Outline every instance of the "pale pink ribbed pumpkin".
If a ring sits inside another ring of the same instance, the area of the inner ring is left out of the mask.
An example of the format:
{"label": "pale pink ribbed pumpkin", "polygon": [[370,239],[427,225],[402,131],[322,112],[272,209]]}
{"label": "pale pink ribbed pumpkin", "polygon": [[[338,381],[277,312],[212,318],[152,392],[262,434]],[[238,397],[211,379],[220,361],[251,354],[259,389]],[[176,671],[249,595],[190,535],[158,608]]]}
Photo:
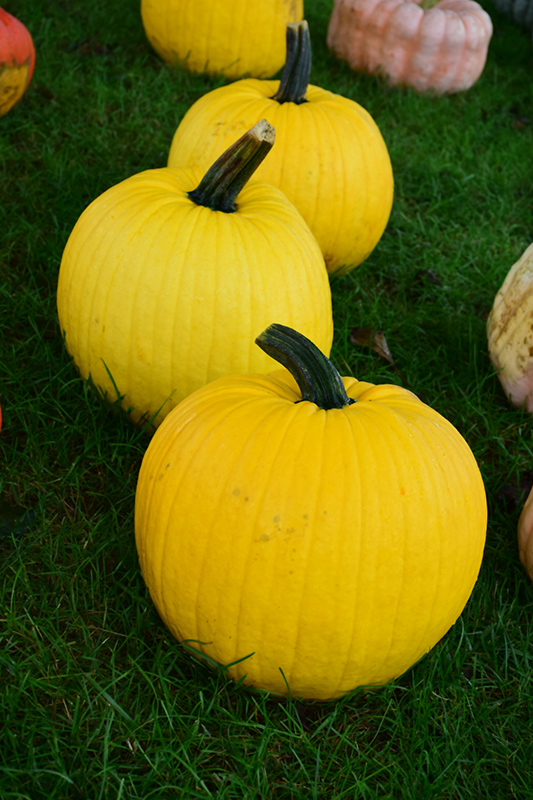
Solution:
{"label": "pale pink ribbed pumpkin", "polygon": [[473,0],[407,0],[335,0],[329,24],[327,40],[330,49],[357,71],[387,75],[392,84],[410,85],[419,91],[432,90],[439,94],[456,92],[468,89],[477,81],[483,71],[493,28],[489,15]]}

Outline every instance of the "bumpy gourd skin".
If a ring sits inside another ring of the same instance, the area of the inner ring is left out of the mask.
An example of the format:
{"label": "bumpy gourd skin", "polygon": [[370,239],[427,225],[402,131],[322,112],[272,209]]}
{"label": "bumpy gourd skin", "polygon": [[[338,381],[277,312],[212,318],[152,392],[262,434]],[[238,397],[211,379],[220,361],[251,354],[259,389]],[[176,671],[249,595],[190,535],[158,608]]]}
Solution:
{"label": "bumpy gourd skin", "polygon": [[421,0],[334,0],[327,36],[328,47],[355,70],[386,75],[391,84],[409,85],[420,91],[431,90],[439,94],[468,90],[479,78],[484,68],[493,28],[490,16],[475,0],[443,0],[425,3]]}
{"label": "bumpy gourd skin", "polygon": [[228,669],[228,676],[257,688],[308,699],[329,700],[361,685],[382,684],[402,674],[440,640],[461,613],[472,591],[481,564],[487,520],[485,492],[477,464],[466,442],[449,422],[409,392],[397,386],[375,386],[345,377],[346,392],[358,402],[340,409],[323,410],[302,398],[290,374],[282,369],[270,375],[222,379],[193,394],[169,415],[148,446],[140,471],[135,508],[136,543],[142,572],[161,618],[176,637],[223,666],[246,658]]}
{"label": "bumpy gourd skin", "polygon": [[193,104],[176,130],[169,154],[168,165],[199,164],[206,167],[225,150],[232,141],[264,116],[276,129],[276,147],[255,173],[257,178],[280,188],[299,210],[318,241],[330,273],[340,275],[354,268],[368,257],[380,239],[389,219],[393,200],[393,177],[389,154],[379,128],[366,110],[354,101],[313,85],[307,86],[307,102],[297,104],[292,102],[280,103],[273,99],[280,82],[246,79],[211,91]]}
{"label": "bumpy gourd skin", "polygon": [[248,74],[257,77],[271,77],[282,67],[285,59],[285,33],[287,24],[300,21],[303,16],[303,0],[164,0],[141,0],[141,15],[147,37],[158,54],[168,63],[177,63],[194,72],[223,73],[227,78],[236,79]]}
{"label": "bumpy gourd skin", "polygon": [[528,412],[533,413],[533,244],[531,244],[508,272],[494,300],[493,306],[487,320],[487,334],[489,353],[496,372],[508,399],[517,408],[524,407]]}
{"label": "bumpy gourd skin", "polygon": [[325,352],[330,352],[333,334],[330,286],[320,249],[301,216],[278,189],[251,180],[238,195],[236,212],[225,213],[197,205],[186,195],[200,183],[203,169],[163,169],[136,174],[102,194],[84,211],[67,241],[60,268],[57,299],[59,319],[67,348],[83,377],[89,378],[113,402],[119,394],[124,409],[131,409],[131,420],[152,419],[155,426],[183,398],[207,382],[228,374],[270,370],[275,362],[254,346],[254,338],[274,320],[299,328]]}

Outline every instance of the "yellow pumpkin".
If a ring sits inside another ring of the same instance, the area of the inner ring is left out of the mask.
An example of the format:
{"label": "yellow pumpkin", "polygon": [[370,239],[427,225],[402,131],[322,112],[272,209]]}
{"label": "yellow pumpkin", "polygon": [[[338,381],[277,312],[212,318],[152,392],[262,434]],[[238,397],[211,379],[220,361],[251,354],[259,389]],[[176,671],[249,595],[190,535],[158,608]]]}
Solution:
{"label": "yellow pumpkin", "polygon": [[190,396],[167,416],[148,446],[140,470],[135,503],[136,544],[141,569],[157,611],[174,636],[199,656],[226,667],[230,678],[279,694],[319,700],[335,699],[358,686],[383,684],[402,674],[440,640],[461,613],[473,589],[482,560],[487,518],[485,491],[476,460],[462,436],[446,419],[400,386],[375,385],[341,377],[319,350],[297,332],[275,323],[257,338],[258,344],[288,368],[263,375],[228,377],[214,382]]}
{"label": "yellow pumpkin", "polygon": [[274,130],[263,120],[224,153],[203,178],[199,168],[149,170],[133,176],[106,191],[83,212],[67,241],[60,268],[57,299],[59,320],[67,348],[84,379],[89,378],[111,402],[120,397],[123,408],[131,410],[132,421],[152,420],[155,426],[184,397],[207,382],[234,372],[267,371],[275,363],[253,346],[253,339],[276,315],[291,325],[300,325],[316,343],[330,352],[333,328],[329,282],[320,249],[299,213],[278,189],[247,178],[273,144]]}
{"label": "yellow pumpkin", "polygon": [[390,215],[393,197],[393,175],[388,151],[378,127],[368,112],[355,102],[309,83],[311,56],[307,22],[287,26],[287,61],[280,81],[242,80],[209,92],[192,105],[175,131],[167,165],[199,164],[205,166],[221,154],[233,139],[244,132],[259,119],[266,117],[277,130],[277,149],[258,169],[257,178],[280,188],[300,211],[321,246],[329,273],[343,274],[366,259],[382,236]]}
{"label": "yellow pumpkin", "polygon": [[287,24],[301,20],[303,15],[303,0],[214,0],[141,0],[141,16],[147,37],[158,54],[168,63],[177,63],[194,72],[221,73],[232,80],[249,74],[258,77],[268,77],[273,75],[283,66],[285,55],[285,28]]}
{"label": "yellow pumpkin", "polygon": [[355,70],[370,73],[385,74],[393,85],[409,85],[419,91],[433,90],[437,94],[452,93],[469,89],[479,78],[483,70],[493,29],[490,15],[474,0],[334,0],[327,36],[328,47]]}

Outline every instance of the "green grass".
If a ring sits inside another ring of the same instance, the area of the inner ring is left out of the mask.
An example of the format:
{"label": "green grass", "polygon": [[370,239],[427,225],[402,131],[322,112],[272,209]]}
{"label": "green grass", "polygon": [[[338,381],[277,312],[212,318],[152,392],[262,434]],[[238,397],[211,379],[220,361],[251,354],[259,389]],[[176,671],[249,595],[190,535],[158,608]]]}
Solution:
{"label": "green grass", "polygon": [[[516,524],[525,492],[533,482],[531,418],[509,407],[488,359],[484,324],[494,296],[508,270],[533,239],[533,48],[531,37],[486,5],[496,26],[482,79],[467,93],[439,98],[388,87],[384,81],[355,74],[328,53],[324,39],[332,0],[305,0],[314,54],[312,82],[357,100],[376,118],[389,148],[396,181],[394,208],[385,234],[366,264],[333,283],[335,325],[334,359],[342,371],[365,380],[402,383],[444,414],[462,431],[477,457],[486,485],[490,516],[485,558],[472,597],[457,624],[427,656],[392,685],[324,704],[283,701],[250,692],[197,662],[170,636],[155,612],[139,571],[133,537],[133,504],[137,473],[147,442],[121,415],[97,400],[76,374],[64,350],[54,308],[58,269],[66,239],[85,205],[110,186],[142,169],[164,165],[174,130],[189,104],[222,81],[169,68],[160,62],[145,40],[137,1],[21,0],[10,9],[31,29],[39,56],[34,80],[22,102],[0,121],[0,402],[5,422],[0,437],[2,520],[6,505],[31,511],[30,525],[0,526],[1,575],[0,638],[0,797],[4,800],[135,798],[319,798],[501,800],[532,798],[533,719],[533,593],[517,557]],[[384,330],[396,366],[349,341],[354,326]]]}

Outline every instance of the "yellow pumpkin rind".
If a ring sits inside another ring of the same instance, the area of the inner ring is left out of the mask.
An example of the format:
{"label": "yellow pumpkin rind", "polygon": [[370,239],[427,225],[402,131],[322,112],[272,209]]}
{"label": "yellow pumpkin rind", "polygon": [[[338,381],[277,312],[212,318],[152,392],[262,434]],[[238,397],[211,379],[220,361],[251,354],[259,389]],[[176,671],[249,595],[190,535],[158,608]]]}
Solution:
{"label": "yellow pumpkin rind", "polygon": [[276,363],[253,344],[254,338],[274,319],[299,328],[328,354],[333,336],[330,288],[320,248],[300,215],[279,190],[252,179],[239,194],[236,213],[228,214],[196,205],[186,196],[203,178],[203,169],[162,169],[137,174],[106,191],[83,212],[68,240],[60,266],[57,299],[59,320],[68,350],[83,377],[90,380],[113,402],[118,393],[133,422],[151,420],[156,427],[168,411],[187,395],[210,380],[235,372],[268,371]]}
{"label": "yellow pumpkin rind", "polygon": [[220,74],[234,80],[250,74],[256,77],[271,77],[283,66],[285,55],[285,32],[287,24],[300,21],[303,16],[303,0],[264,0],[260,3],[251,3],[245,0],[168,0],[164,5],[157,0],[141,0],[141,17],[147,37],[154,49],[164,61],[170,64],[177,64],[193,72],[206,72],[210,74]]}
{"label": "yellow pumpkin rind", "polygon": [[300,393],[285,370],[270,375],[222,379],[192,395],[168,416],[150,443],[141,467],[136,500],[136,541],[141,569],[157,610],[172,633],[222,665],[255,654],[227,670],[230,677],[251,686],[287,695],[319,700],[334,699],[359,686],[382,684],[402,674],[439,641],[461,613],[472,591],[481,564],[486,528],[486,501],[482,479],[469,446],[449,422],[400,387],[374,386],[345,378],[346,391],[358,401],[346,409],[320,410],[310,402],[296,403]]}
{"label": "yellow pumpkin rind", "polygon": [[221,154],[229,144],[259,119],[266,118],[276,128],[276,146],[256,172],[257,179],[278,187],[299,210],[320,245],[329,273],[340,276],[362,263],[376,247],[387,225],[392,208],[394,184],[391,161],[382,134],[370,114],[356,102],[311,84],[308,88],[306,104],[280,103],[272,99],[280,82],[245,79],[209,92],[194,103],[184,116],[174,135],[168,158],[168,166],[198,164],[205,167]]}
{"label": "yellow pumpkin rind", "polygon": [[0,67],[0,118],[9,112],[14,105],[20,101],[26,90],[30,80],[29,61],[25,64]]}

